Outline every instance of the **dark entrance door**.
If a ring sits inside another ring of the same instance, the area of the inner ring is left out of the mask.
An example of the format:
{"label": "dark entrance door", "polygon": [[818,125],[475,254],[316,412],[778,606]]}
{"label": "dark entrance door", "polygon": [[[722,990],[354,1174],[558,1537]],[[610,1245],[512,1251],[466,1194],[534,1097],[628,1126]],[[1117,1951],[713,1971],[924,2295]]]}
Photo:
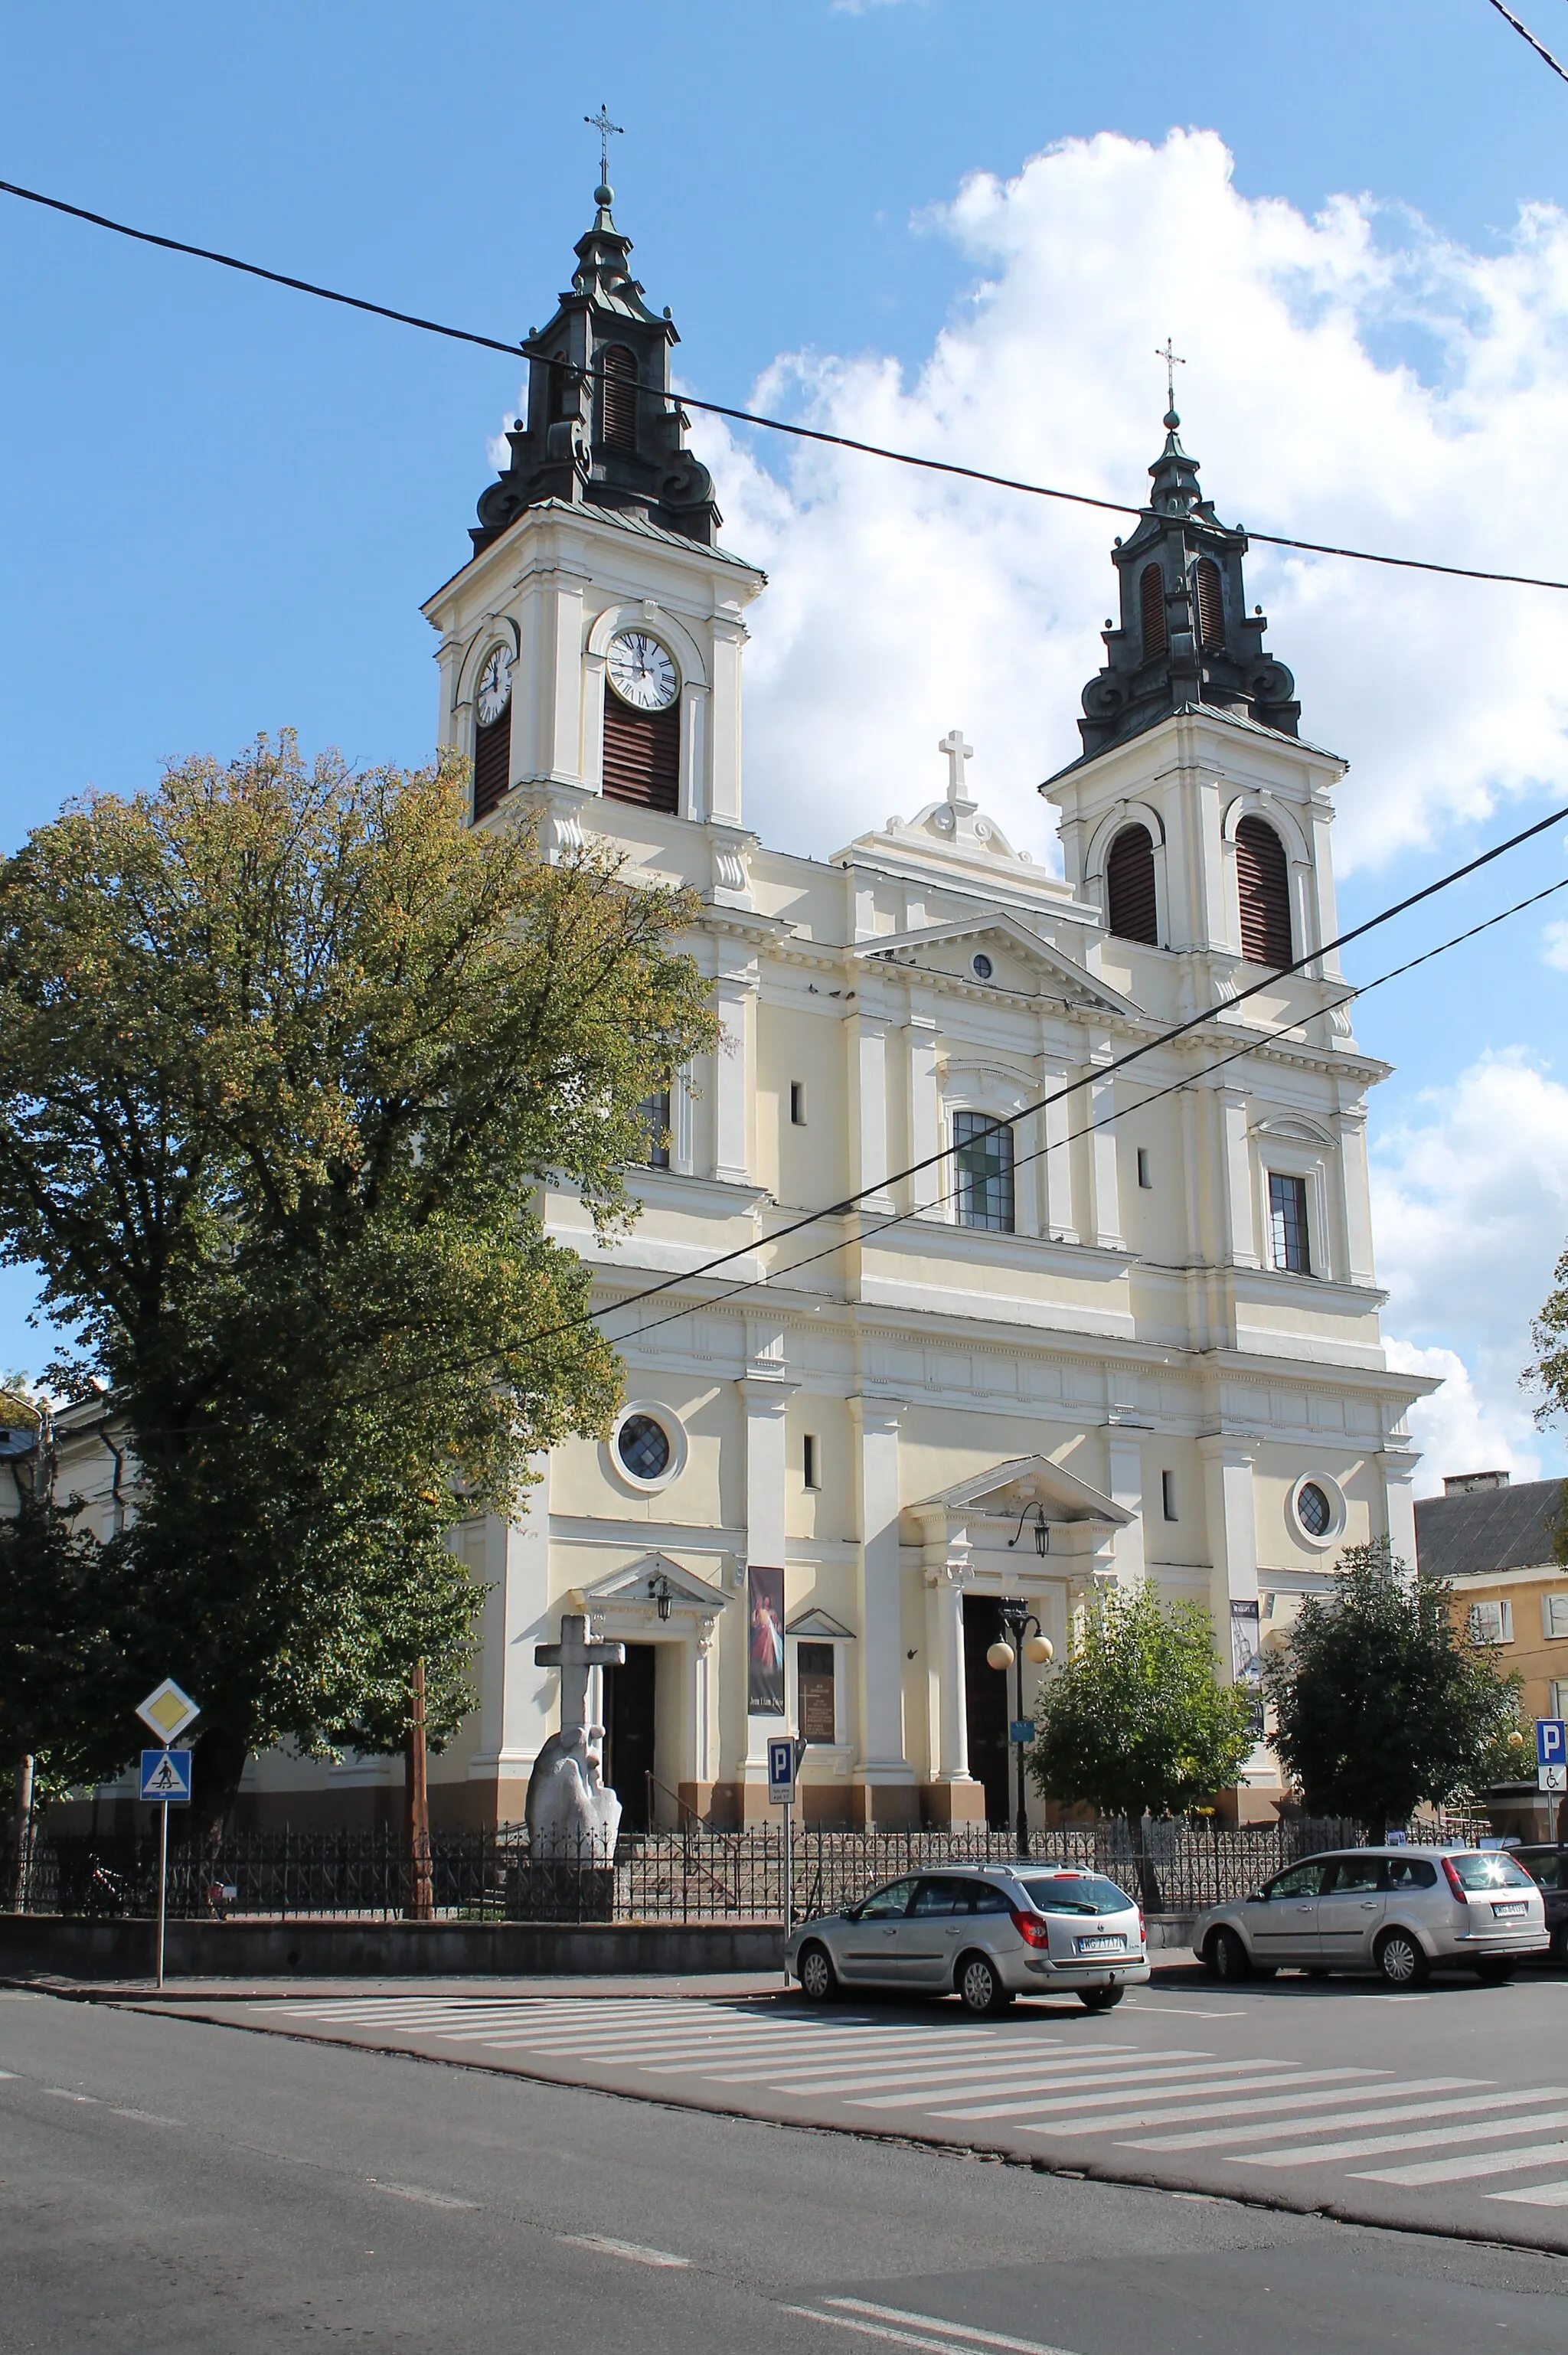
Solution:
{"label": "dark entrance door", "polygon": [[625,1663],[603,1670],[605,1691],[604,1781],[616,1791],[622,1804],[624,1828],[643,1832],[649,1828],[648,1774],[654,1770],[657,1645],[627,1643]]}
{"label": "dark entrance door", "polygon": [[1006,1829],[1010,1819],[1009,1777],[1012,1758],[1008,1740],[1010,1675],[991,1668],[986,1657],[987,1648],[1004,1635],[997,1599],[966,1594],[964,1599],[964,1626],[966,1720],[969,1773],[985,1786],[987,1822],[994,1828]]}

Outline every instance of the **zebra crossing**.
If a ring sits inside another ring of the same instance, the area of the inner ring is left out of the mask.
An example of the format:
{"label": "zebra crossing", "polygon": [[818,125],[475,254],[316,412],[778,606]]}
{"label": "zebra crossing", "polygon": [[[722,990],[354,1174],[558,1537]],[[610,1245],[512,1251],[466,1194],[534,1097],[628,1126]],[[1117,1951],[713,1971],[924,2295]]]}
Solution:
{"label": "zebra crossing", "polygon": [[969,2022],[934,2013],[929,2024],[840,2009],[826,2015],[762,2009],[754,2001],[688,1998],[394,1995],[257,2001],[258,2025],[528,2064],[534,2074],[679,2100],[683,2084],[706,2097],[874,2129],[878,2123],[964,2143],[1003,2137],[1043,2152],[1090,2141],[1150,2163],[1212,2159],[1238,2185],[1291,2170],[1331,2170],[1343,2180],[1422,2194],[1471,2185],[1490,2202],[1544,2210],[1568,2209],[1568,2083],[1511,2086],[1464,2073],[1410,2074],[1367,2065],[1308,2066],[1275,2053],[1229,2057],[1187,2043],[1151,2044],[1152,2021],[1117,2041],[1118,2023]]}

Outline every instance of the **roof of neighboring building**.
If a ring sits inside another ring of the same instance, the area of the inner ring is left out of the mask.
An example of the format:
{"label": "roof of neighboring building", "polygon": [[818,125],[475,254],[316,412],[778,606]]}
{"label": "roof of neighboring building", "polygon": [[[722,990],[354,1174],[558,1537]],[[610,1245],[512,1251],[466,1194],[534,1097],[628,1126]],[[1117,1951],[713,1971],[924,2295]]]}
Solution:
{"label": "roof of neighboring building", "polygon": [[1564,1482],[1554,1479],[1418,1500],[1415,1506],[1418,1566],[1424,1575],[1447,1578],[1482,1576],[1495,1572],[1555,1564],[1552,1525],[1564,1504]]}

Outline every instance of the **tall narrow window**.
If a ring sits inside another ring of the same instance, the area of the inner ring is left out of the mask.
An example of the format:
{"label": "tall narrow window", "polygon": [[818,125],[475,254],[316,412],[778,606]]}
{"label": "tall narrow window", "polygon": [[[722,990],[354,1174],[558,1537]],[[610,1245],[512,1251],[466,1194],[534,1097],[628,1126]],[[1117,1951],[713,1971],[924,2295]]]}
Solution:
{"label": "tall narrow window", "polygon": [[635,710],[612,690],[604,698],[603,788],[604,797],[670,814],[677,812],[679,804],[680,721],[678,700],[661,711]]}
{"label": "tall narrow window", "polygon": [[1168,645],[1164,578],[1160,567],[1157,561],[1145,567],[1139,580],[1140,617],[1144,655],[1147,659],[1164,653]]}
{"label": "tall narrow window", "polygon": [[637,410],[636,362],[631,350],[618,346],[606,348],[601,353],[602,386],[602,440],[608,447],[635,452],[637,442]]}
{"label": "tall narrow window", "polygon": [[1140,1189],[1152,1190],[1153,1183],[1150,1152],[1148,1148],[1140,1146],[1136,1148],[1136,1163],[1137,1186]]}
{"label": "tall narrow window", "polygon": [[1157,946],[1158,933],[1153,845],[1147,828],[1138,823],[1123,827],[1113,841],[1106,865],[1106,902],[1108,928],[1115,936]]}
{"label": "tall narrow window", "polygon": [[958,1223],[969,1228],[1005,1232],[1014,1231],[1014,1139],[1010,1129],[976,1112],[958,1112],[953,1116]]}
{"label": "tall narrow window", "polygon": [[1271,825],[1251,815],[1242,819],[1236,830],[1235,853],[1243,954],[1248,962],[1283,969],[1293,962],[1287,862],[1280,839]]}
{"label": "tall narrow window", "polygon": [[1175,1523],[1178,1519],[1175,1474],[1167,1468],[1161,1472],[1162,1516],[1165,1522]]}
{"label": "tall narrow window", "polygon": [[1200,643],[1203,651],[1213,651],[1224,645],[1224,627],[1221,576],[1218,565],[1211,558],[1200,558],[1195,569],[1196,597]]}
{"label": "tall narrow window", "polygon": [[791,1124],[795,1125],[807,1125],[805,1083],[796,1081],[790,1083],[789,1097]]}
{"label": "tall narrow window", "polygon": [[1306,1178],[1296,1176],[1270,1172],[1268,1181],[1273,1260],[1275,1269],[1306,1275],[1311,1273]]}
{"label": "tall narrow window", "polygon": [[807,1490],[816,1490],[820,1487],[819,1467],[819,1447],[817,1436],[809,1433],[803,1435],[803,1484]]}
{"label": "tall narrow window", "polygon": [[669,1140],[671,1103],[671,1091],[666,1088],[652,1092],[640,1101],[637,1110],[646,1138],[645,1166],[667,1170],[670,1166]]}

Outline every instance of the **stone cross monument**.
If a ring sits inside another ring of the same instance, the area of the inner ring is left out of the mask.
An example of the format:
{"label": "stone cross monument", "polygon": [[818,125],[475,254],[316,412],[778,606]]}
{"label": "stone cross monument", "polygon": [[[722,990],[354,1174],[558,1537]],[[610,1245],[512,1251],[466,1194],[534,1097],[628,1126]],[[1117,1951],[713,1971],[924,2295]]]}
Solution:
{"label": "stone cross monument", "polygon": [[542,1744],[531,1773],[524,1808],[531,1856],[567,1863],[603,1864],[613,1859],[621,1812],[619,1797],[603,1783],[603,1726],[591,1723],[588,1701],[590,1670],[624,1663],[624,1643],[588,1641],[586,1614],[568,1613],[562,1615],[560,1642],[536,1646],[536,1664],[560,1669],[560,1728]]}

